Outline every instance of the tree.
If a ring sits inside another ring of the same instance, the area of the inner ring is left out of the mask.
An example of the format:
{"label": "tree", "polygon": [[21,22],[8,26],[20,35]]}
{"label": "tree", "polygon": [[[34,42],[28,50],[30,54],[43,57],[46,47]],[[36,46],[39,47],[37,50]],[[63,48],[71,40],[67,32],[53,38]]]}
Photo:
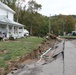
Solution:
{"label": "tree", "polygon": [[33,30],[32,26],[33,28],[33,20],[36,18],[35,15],[36,12],[41,9],[41,4],[35,3],[37,2],[32,0],[28,2],[28,9],[27,10],[30,14],[29,18],[30,24],[30,35],[32,35]]}
{"label": "tree", "polygon": [[73,17],[70,15],[60,15],[62,14],[54,16],[53,16],[51,20],[52,25],[51,23],[52,27],[51,25],[52,28],[52,32],[53,30],[54,34],[59,35],[64,35],[64,32],[66,32],[66,34],[71,33],[74,29],[75,25],[75,21]]}
{"label": "tree", "polygon": [[37,1],[30,0],[32,1],[28,1],[28,9],[27,9],[30,13],[34,13],[40,10],[42,6],[40,6],[42,5],[35,2]]}
{"label": "tree", "polygon": [[65,30],[67,33],[71,33],[75,28],[75,21],[73,17],[69,15],[65,18],[67,19],[66,22],[65,26]]}
{"label": "tree", "polygon": [[14,3],[15,5],[16,0],[0,0],[0,1],[9,6],[13,5],[11,4]]}

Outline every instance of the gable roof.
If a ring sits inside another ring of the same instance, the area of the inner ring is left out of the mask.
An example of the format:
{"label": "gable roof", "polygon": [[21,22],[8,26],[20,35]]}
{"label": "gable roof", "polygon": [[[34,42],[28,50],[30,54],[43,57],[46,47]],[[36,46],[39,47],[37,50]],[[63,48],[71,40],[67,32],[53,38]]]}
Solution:
{"label": "gable roof", "polygon": [[5,10],[9,11],[13,13],[15,13],[15,11],[13,10],[5,4],[0,1],[0,8],[4,9]]}
{"label": "gable roof", "polygon": [[22,27],[25,26],[17,22],[13,21],[10,22],[13,24],[13,25],[21,27],[22,25]]}
{"label": "gable roof", "polygon": [[0,23],[5,24],[6,24],[17,26],[22,27],[25,26],[17,22],[9,20],[7,17],[2,15],[2,17],[0,14]]}

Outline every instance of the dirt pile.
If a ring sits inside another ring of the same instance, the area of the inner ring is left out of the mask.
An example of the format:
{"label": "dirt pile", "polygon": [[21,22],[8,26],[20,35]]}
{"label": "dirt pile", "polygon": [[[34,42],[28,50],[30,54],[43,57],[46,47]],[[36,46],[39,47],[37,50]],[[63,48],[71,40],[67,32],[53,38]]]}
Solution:
{"label": "dirt pile", "polygon": [[4,68],[0,68],[0,75],[4,75]]}

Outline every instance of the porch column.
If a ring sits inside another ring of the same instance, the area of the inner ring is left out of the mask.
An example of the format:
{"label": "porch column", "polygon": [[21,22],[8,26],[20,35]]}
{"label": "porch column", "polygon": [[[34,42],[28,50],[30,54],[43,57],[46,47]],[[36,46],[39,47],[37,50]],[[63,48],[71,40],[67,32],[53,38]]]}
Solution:
{"label": "porch column", "polygon": [[17,36],[19,39],[19,27],[17,27]]}
{"label": "porch column", "polygon": [[12,32],[11,34],[14,38],[14,26],[12,26]]}
{"label": "porch column", "polygon": [[5,37],[9,38],[9,25],[6,25],[6,34],[7,36]]}
{"label": "porch column", "polygon": [[19,35],[19,27],[17,25],[15,30],[16,32],[16,36],[18,39]]}

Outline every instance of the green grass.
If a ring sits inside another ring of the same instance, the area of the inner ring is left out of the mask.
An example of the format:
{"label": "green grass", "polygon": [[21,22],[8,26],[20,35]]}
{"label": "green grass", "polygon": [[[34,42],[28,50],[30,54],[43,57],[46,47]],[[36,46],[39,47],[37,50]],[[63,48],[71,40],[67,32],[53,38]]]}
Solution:
{"label": "green grass", "polygon": [[5,61],[2,59],[0,59],[0,67],[5,67]]}
{"label": "green grass", "polygon": [[2,54],[0,54],[0,67],[4,67],[5,65],[5,61],[12,60],[14,60],[18,57],[26,53],[30,53],[30,52],[38,47],[40,43],[43,39],[44,38],[32,37],[27,37],[29,38],[24,38],[18,39],[14,41],[4,41],[2,42],[1,40],[0,45],[0,51],[4,51],[4,53]]}
{"label": "green grass", "polygon": [[60,36],[61,38],[70,39],[76,39],[76,36]]}

